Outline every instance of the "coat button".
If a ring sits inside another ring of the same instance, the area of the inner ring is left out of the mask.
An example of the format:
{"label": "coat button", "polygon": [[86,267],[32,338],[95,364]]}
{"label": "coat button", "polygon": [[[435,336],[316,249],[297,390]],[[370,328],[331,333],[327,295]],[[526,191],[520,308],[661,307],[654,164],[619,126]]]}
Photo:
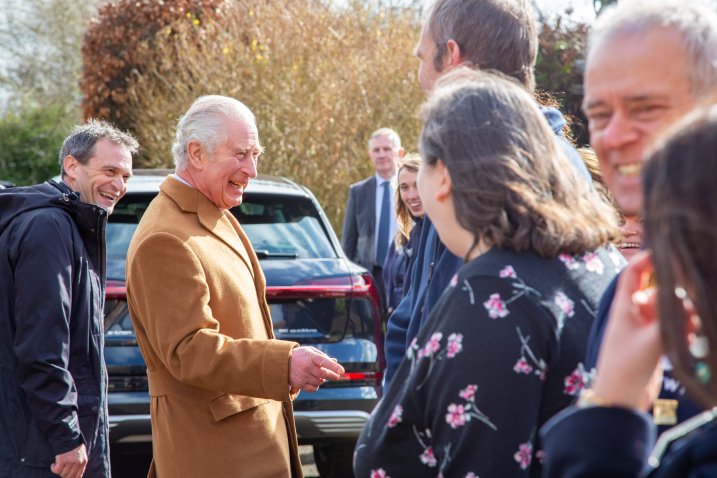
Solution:
{"label": "coat button", "polygon": [[95,412],[99,409],[98,408],[97,406],[93,406],[92,409],[93,412]]}

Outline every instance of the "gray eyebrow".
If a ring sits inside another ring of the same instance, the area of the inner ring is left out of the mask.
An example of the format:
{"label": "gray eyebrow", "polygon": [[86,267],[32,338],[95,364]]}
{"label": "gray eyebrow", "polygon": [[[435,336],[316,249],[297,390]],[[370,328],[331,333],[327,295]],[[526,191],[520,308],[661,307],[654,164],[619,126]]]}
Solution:
{"label": "gray eyebrow", "polygon": [[[648,101],[661,100],[665,100],[668,98],[666,96],[657,94],[646,94],[642,95],[638,95],[622,97],[620,101],[627,103],[639,103]],[[604,104],[606,103],[602,100],[591,102],[583,102],[582,108],[584,111],[593,108],[606,105]]]}

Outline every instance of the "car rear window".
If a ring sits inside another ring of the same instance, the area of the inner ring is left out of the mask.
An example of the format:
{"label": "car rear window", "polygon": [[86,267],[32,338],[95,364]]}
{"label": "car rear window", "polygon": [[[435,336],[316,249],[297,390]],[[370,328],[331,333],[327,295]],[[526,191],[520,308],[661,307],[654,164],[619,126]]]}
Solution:
{"label": "car rear window", "polygon": [[[317,208],[309,198],[263,194],[246,194],[242,204],[231,211],[239,221],[260,258],[269,258],[275,257],[304,259],[337,257]],[[106,239],[107,261],[125,261],[130,242],[139,222],[150,203],[157,194],[128,194],[118,203],[108,221]]]}
{"label": "car rear window", "polygon": [[[304,344],[336,343],[346,339],[363,339],[374,343],[376,337],[372,304],[366,299],[322,298],[318,299],[306,298],[307,299],[270,300],[269,304],[274,332],[277,339],[295,341]],[[105,301],[105,328],[106,344],[110,346],[123,345],[136,345],[136,338],[127,303],[124,299]]]}
{"label": "car rear window", "polygon": [[310,199],[285,196],[255,195],[246,197],[241,205],[231,210],[242,226],[256,252],[265,251],[270,258],[272,254],[294,255],[301,259],[324,258],[336,258],[337,256],[328,238],[317,209]]}
{"label": "car rear window", "polygon": [[303,344],[340,342],[345,338],[350,338],[374,340],[374,333],[373,310],[367,299],[340,299],[326,298],[318,299],[308,298],[296,300],[270,300],[269,304],[274,332],[277,339],[295,341]]}

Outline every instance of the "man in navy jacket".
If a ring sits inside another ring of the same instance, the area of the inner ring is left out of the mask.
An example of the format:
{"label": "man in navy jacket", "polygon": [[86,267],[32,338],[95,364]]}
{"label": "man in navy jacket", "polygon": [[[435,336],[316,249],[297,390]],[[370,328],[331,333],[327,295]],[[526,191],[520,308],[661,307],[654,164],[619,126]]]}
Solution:
{"label": "man in navy jacket", "polygon": [[[425,93],[430,94],[437,79],[455,66],[468,63],[483,69],[497,70],[518,80],[532,93],[535,86],[533,70],[536,61],[538,40],[534,13],[530,3],[519,0],[506,1],[490,0],[438,0],[429,11],[416,52],[420,64],[418,76]],[[386,388],[404,356],[407,346],[416,335],[453,276],[463,264],[463,260],[450,253],[441,242],[430,220],[426,216],[411,278],[411,285],[404,298],[389,319],[385,346],[387,359]],[[556,134],[556,140],[570,161],[589,182],[590,176],[578,153],[562,135],[566,121],[558,109],[542,107],[543,113]]]}
{"label": "man in navy jacket", "polygon": [[105,283],[105,228],[108,215],[126,191],[126,182],[131,174],[133,153],[139,147],[135,139],[104,122],[92,121],[78,128],[65,140],[60,155],[62,181],[0,191],[0,359],[0,477],[49,477],[77,478],[81,476],[110,477],[106,392],[108,384],[104,358],[103,314]]}

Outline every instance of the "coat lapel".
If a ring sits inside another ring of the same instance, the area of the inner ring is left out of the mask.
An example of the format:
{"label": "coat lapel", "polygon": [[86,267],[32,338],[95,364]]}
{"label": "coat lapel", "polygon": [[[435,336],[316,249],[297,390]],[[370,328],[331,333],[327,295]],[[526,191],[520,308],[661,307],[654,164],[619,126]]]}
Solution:
{"label": "coat lapel", "polygon": [[182,183],[170,175],[159,188],[172,198],[184,212],[191,212],[196,213],[200,224],[228,245],[244,261],[252,276],[255,277],[255,272],[249,257],[237,232],[222,211],[199,191]]}
{"label": "coat lapel", "polygon": [[250,271],[253,277],[255,277],[255,273],[254,269],[241,240],[237,232],[231,224],[229,220],[221,210],[208,200],[200,201],[197,213],[200,224],[210,231],[224,242],[240,256]]}
{"label": "coat lapel", "polygon": [[256,293],[262,310],[265,328],[269,338],[274,339],[273,326],[268,306],[265,295],[266,285],[266,280],[255,252],[249,240],[239,222],[231,213],[227,212],[226,216],[243,244],[252,266]]}

